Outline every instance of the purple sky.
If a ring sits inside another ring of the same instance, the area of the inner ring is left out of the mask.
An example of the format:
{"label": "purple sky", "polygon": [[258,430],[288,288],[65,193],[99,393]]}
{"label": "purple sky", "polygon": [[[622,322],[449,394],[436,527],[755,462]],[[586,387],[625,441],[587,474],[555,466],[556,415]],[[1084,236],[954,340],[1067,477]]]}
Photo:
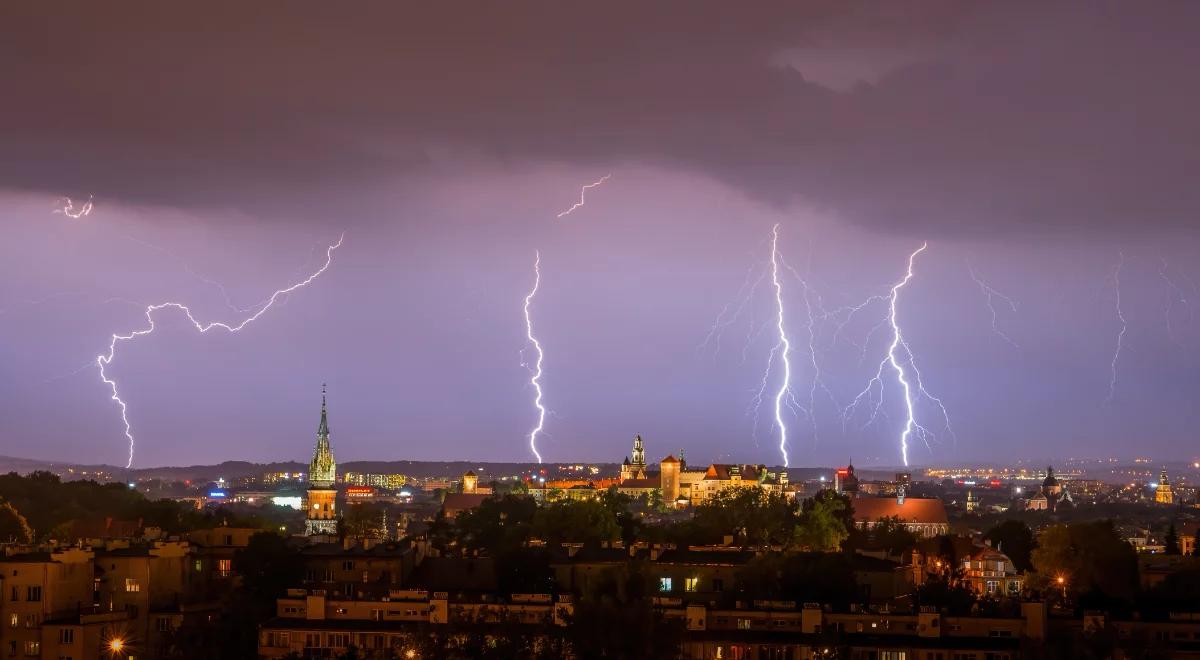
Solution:
{"label": "purple sky", "polygon": [[[518,352],[525,346],[521,305],[540,249],[543,280],[532,314],[545,356],[546,435],[539,443],[547,460],[619,460],[641,432],[653,457],[684,448],[694,461],[780,462],[770,403],[781,371],[772,371],[756,435],[748,412],[772,347],[773,292],[764,280],[719,342],[700,348],[714,321],[769,261],[771,227],[780,223],[780,250],[828,311],[888,292],[912,251],[928,240],[897,311],[927,388],[944,401],[956,434],[949,436],[927,400],[918,417],[940,436],[931,450],[914,440],[912,463],[1104,455],[1194,459],[1200,385],[1200,321],[1192,318],[1200,274],[1197,4],[1179,3],[1082,9],[1038,3],[764,3],[744,14],[725,2],[483,4],[442,10],[431,3],[368,2],[355,9],[295,0],[285,3],[210,2],[187,9],[165,3],[5,3],[0,9],[0,221],[0,397],[6,403],[3,455],[123,464],[127,450],[119,414],[93,364],[113,334],[143,327],[140,304],[183,301],[203,320],[238,321],[215,281],[237,306],[250,306],[320,266],[326,245],[347,236],[327,273],[238,334],[196,334],[178,313],[163,311],[155,334],[121,345],[108,373],[119,382],[138,441],[136,466],[308,457],[317,421],[320,385],[328,381],[337,458],[526,460],[532,392]],[[787,411],[792,464],[896,465],[904,413],[899,388],[888,370],[880,417],[842,423],[841,411],[871,378],[890,341],[886,326],[859,349],[886,309],[876,302],[842,330],[818,318],[816,361],[824,377],[809,419]],[[789,272],[783,280],[796,399],[808,408],[813,375],[803,288]],[[1121,303],[1127,325],[1113,397],[1106,399],[1119,329],[1111,275],[1122,252]],[[1015,313],[996,297],[998,335],[967,260],[992,287],[1016,301]],[[53,213],[57,199],[91,195],[96,209],[80,220]],[[554,217],[578,199],[580,185],[612,173],[570,217]]]}

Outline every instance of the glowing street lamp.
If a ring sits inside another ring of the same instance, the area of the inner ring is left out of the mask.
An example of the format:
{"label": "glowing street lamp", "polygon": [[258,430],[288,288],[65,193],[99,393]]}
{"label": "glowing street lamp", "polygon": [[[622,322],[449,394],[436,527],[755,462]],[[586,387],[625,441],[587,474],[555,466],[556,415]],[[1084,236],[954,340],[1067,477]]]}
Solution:
{"label": "glowing street lamp", "polygon": [[109,641],[107,646],[111,656],[115,657],[124,651],[126,644],[124,639],[117,637],[118,638],[113,638]]}

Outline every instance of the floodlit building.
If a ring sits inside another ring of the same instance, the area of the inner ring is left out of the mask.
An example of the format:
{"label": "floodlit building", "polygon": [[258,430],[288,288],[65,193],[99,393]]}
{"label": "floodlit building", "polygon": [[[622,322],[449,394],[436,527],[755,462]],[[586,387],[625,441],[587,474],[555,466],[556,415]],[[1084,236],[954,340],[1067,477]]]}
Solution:
{"label": "floodlit building", "polygon": [[1159,477],[1158,485],[1155,491],[1155,502],[1161,504],[1165,504],[1169,505],[1174,503],[1174,495],[1168,475],[1165,468],[1163,468]]}
{"label": "floodlit building", "polygon": [[949,531],[949,521],[944,505],[940,499],[932,498],[909,498],[902,495],[895,498],[884,498],[862,497],[854,499],[854,521],[857,528],[870,529],[886,518],[896,518],[911,532],[921,537],[930,537],[945,534]]}
{"label": "floodlit building", "polygon": [[317,444],[310,465],[308,481],[310,485],[306,493],[306,535],[328,534],[332,535],[337,533],[336,490],[332,487],[336,481],[336,463],[330,446],[325,389],[322,390],[322,406],[317,438]]}

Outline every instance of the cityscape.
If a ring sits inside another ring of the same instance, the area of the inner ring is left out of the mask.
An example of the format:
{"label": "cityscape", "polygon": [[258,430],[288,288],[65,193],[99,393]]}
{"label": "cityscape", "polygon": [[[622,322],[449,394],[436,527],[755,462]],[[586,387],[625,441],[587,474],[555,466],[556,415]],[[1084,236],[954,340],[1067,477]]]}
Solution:
{"label": "cityscape", "polygon": [[0,458],[0,658],[64,660],[409,660],[413,659],[958,660],[1200,658],[1200,318],[1200,196],[1195,195],[1200,5],[819,2],[479,3],[350,2],[68,2],[1,6],[0,203],[0,400],[6,404]]}

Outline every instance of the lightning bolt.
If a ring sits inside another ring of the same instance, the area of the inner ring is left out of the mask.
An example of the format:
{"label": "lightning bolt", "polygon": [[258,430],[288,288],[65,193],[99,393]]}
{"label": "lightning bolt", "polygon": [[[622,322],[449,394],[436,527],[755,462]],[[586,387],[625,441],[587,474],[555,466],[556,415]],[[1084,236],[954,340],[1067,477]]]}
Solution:
{"label": "lightning bolt", "polygon": [[566,210],[557,214],[556,218],[560,219],[570,214],[577,209],[585,205],[585,196],[586,190],[600,186],[612,176],[611,173],[605,175],[598,180],[589,184],[583,185],[581,188],[579,201]]}
{"label": "lightning bolt", "polygon": [[[941,399],[932,395],[925,387],[911,348],[905,339],[898,319],[897,306],[900,292],[914,276],[914,263],[917,256],[927,249],[927,242],[909,255],[905,276],[893,285],[888,296],[888,311],[884,323],[891,327],[892,338],[887,351],[876,372],[867,385],[843,411],[843,420],[849,419],[863,400],[874,402],[872,414],[866,425],[870,425],[878,417],[883,401],[883,373],[890,365],[902,390],[906,414],[906,420],[900,439],[903,462],[907,467],[909,440],[914,436],[920,439],[928,446],[937,436],[917,420],[916,397],[922,397],[939,408],[948,433],[953,434],[948,413]],[[873,394],[877,386],[879,391],[878,398]],[[903,358],[899,353],[903,348]]]}
{"label": "lightning bolt", "polygon": [[77,210],[73,201],[70,197],[62,198],[60,206],[54,210],[54,213],[61,214],[73,219],[78,219],[89,215],[93,209],[93,199],[90,194],[88,200],[81,205]]}
{"label": "lightning bolt", "polygon": [[1115,312],[1121,326],[1116,339],[1116,344],[1111,362],[1111,371],[1108,395],[1104,402],[1109,403],[1114,399],[1118,376],[1118,363],[1123,347],[1124,337],[1127,331],[1127,323],[1123,313],[1121,297],[1121,288],[1120,275],[1124,265],[1124,255],[1122,250],[1118,255],[1118,260],[1112,271],[1111,279],[1115,300]]}
{"label": "lightning bolt", "polygon": [[996,290],[979,277],[969,258],[966,262],[971,279],[977,284],[985,298],[986,303],[991,315],[991,325],[993,332],[1013,347],[1019,348],[1016,342],[1012,339],[998,327],[998,312],[994,301],[999,298],[1013,313],[1017,313],[1017,305],[1011,298]]}
{"label": "lightning bolt", "polygon": [[168,302],[146,306],[145,313],[148,324],[144,329],[133,331],[125,335],[113,334],[107,352],[97,357],[96,362],[99,369],[101,380],[111,388],[111,400],[116,402],[120,408],[126,436],[129,443],[129,455],[126,468],[131,467],[134,453],[135,441],[128,415],[128,405],[119,394],[117,383],[106,375],[106,367],[112,364],[118,343],[132,340],[152,333],[156,328],[154,314],[160,310],[171,308],[181,310],[197,331],[203,334],[215,328],[221,329],[231,333],[237,333],[260,317],[277,302],[279,298],[308,285],[326,271],[332,263],[333,252],[343,244],[344,233],[336,243],[327,247],[326,261],[321,267],[306,278],[286,288],[275,291],[254,313],[235,324],[220,322],[203,323],[197,320],[186,305],[176,302]]}
{"label": "lightning bolt", "polygon": [[782,380],[774,398],[774,407],[775,423],[779,432],[779,447],[785,468],[790,466],[787,450],[787,427],[782,415],[782,407],[784,403],[784,397],[790,393],[791,371],[791,364],[790,360],[791,344],[785,328],[785,313],[782,294],[782,282],[779,276],[779,265],[780,259],[777,246],[779,223],[773,227],[772,242],[771,275],[775,293],[775,299],[777,311],[776,326],[779,338],[776,346],[772,351],[772,355],[778,352],[781,358],[784,371]]}
{"label": "lightning bolt", "polygon": [[1191,308],[1183,289],[1169,275],[1170,267],[1166,258],[1160,258],[1161,266],[1159,273],[1160,278],[1164,281],[1171,293],[1164,311],[1168,335],[1173,343],[1182,347],[1175,334],[1172,319],[1172,314],[1176,304],[1180,304],[1188,311],[1188,320],[1191,321]]}
{"label": "lightning bolt", "polygon": [[[535,362],[530,370],[531,376],[530,382],[535,392],[533,403],[537,411],[537,420],[536,424],[529,434],[529,440],[530,448],[536,458],[538,463],[542,464],[542,455],[538,452],[536,444],[537,436],[542,432],[546,414],[546,410],[542,402],[543,392],[540,381],[543,372],[542,365],[544,354],[541,344],[534,334],[530,308],[540,286],[540,253],[535,251],[535,260],[534,269],[535,275],[533,287],[524,299],[524,314],[527,340],[533,347],[537,355]],[[529,364],[523,361],[521,366],[529,368]]]}

